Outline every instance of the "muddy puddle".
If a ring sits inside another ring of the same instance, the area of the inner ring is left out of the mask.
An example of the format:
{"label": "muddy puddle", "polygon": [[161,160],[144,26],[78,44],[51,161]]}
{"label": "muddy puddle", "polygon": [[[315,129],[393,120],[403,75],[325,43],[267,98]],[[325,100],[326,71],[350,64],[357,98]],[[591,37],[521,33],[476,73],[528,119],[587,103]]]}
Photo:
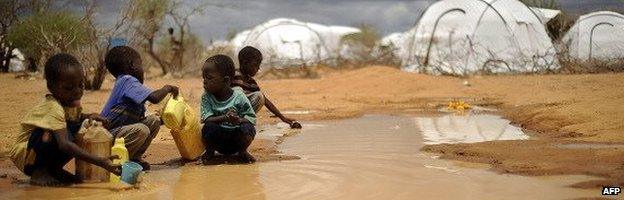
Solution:
{"label": "muddy puddle", "polygon": [[[473,127],[464,127],[461,120],[451,127],[453,119],[432,118],[371,115],[357,119],[303,124],[305,129],[298,131],[269,127],[259,133],[259,137],[275,137],[288,133],[288,137],[279,147],[284,154],[301,156],[300,160],[258,163],[251,165],[187,166],[175,169],[156,170],[145,174],[140,189],[120,190],[107,185],[77,186],[73,188],[42,188],[23,185],[14,185],[0,194],[0,199],[30,199],[34,198],[61,199],[65,198],[88,199],[92,198],[103,199],[290,199],[563,199],[599,196],[599,191],[574,189],[565,186],[593,178],[585,176],[528,177],[495,173],[480,165],[453,162],[436,159],[436,155],[423,153],[418,150],[426,143],[445,141],[457,142],[462,138],[467,142],[477,142],[475,137],[483,140],[502,139],[527,139],[518,135],[513,128],[502,126],[490,129],[493,125],[486,123]],[[464,134],[451,139],[437,140],[422,131],[436,128],[444,135],[449,135],[449,131]],[[440,122],[427,129],[428,120]]]}

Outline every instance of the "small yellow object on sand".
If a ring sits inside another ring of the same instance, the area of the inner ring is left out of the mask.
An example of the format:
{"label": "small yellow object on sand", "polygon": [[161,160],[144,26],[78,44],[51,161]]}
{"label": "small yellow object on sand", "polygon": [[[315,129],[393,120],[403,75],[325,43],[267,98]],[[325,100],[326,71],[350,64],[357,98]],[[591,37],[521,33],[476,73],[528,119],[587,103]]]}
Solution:
{"label": "small yellow object on sand", "polygon": [[463,101],[450,101],[448,107],[449,110],[453,110],[462,111],[467,110],[471,108],[471,106]]}

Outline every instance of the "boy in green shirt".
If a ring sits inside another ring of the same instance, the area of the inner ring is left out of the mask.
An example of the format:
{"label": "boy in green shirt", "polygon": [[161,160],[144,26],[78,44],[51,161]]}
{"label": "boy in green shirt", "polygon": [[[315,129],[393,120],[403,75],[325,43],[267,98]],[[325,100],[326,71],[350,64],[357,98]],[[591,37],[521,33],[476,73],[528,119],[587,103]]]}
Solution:
{"label": "boy in green shirt", "polygon": [[234,63],[228,56],[222,55],[216,55],[206,60],[202,69],[203,82],[205,91],[201,98],[201,118],[204,123],[202,130],[202,137],[206,145],[206,151],[202,158],[203,164],[209,164],[213,158],[215,151],[225,155],[237,154],[242,162],[249,163],[255,162],[255,158],[246,150],[254,138],[256,133],[255,128],[256,115],[250,103],[242,89],[238,87],[231,88],[230,86],[235,73]]}

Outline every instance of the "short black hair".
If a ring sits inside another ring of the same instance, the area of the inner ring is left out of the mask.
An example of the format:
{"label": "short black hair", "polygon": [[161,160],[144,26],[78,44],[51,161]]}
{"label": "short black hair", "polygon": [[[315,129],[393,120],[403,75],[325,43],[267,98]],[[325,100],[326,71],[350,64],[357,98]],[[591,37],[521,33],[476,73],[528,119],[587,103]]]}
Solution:
{"label": "short black hair", "polygon": [[132,48],[127,46],[116,46],[107,52],[105,59],[105,63],[106,67],[111,74],[116,77],[121,74],[126,72],[127,70],[126,68],[130,66],[140,58],[140,56],[138,52]]}
{"label": "short black hair", "polygon": [[59,77],[62,72],[69,69],[74,68],[82,68],[82,66],[77,59],[73,56],[69,54],[64,53],[60,53],[50,57],[46,62],[44,68],[44,76],[46,80],[48,87],[56,84],[61,77]]}
{"label": "short black hair", "polygon": [[233,60],[228,56],[219,54],[220,55],[216,55],[209,58],[205,61],[205,65],[210,63],[215,65],[222,76],[229,76],[231,80],[235,75],[235,69]]}
{"label": "short black hair", "polygon": [[258,49],[251,46],[246,46],[240,50],[238,55],[239,63],[242,63],[243,60],[247,61],[252,60],[257,60],[262,61],[262,54]]}

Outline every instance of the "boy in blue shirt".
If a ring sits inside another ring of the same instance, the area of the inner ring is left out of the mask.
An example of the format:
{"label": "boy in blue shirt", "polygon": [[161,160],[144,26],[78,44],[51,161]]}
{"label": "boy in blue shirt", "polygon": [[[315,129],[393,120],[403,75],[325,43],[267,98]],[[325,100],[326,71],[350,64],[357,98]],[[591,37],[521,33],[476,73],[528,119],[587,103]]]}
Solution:
{"label": "boy in blue shirt", "polygon": [[150,144],[157,134],[161,125],[161,121],[160,117],[155,115],[145,116],[146,109],[144,105],[146,101],[153,103],[158,103],[164,99],[167,94],[172,93],[174,97],[178,95],[178,90],[177,86],[165,85],[161,89],[153,91],[143,85],[144,78],[144,73],[140,56],[134,49],[126,46],[118,46],[111,49],[107,54],[105,58],[105,63],[108,70],[116,79],[115,83],[110,96],[101,113],[102,116],[109,120],[108,129],[115,138],[123,137],[129,153],[130,160],[139,163],[145,171],[150,169],[149,163],[143,160],[142,156],[145,152]]}
{"label": "boy in blue shirt", "polygon": [[242,162],[249,163],[255,162],[255,158],[246,150],[255,137],[255,124],[256,116],[252,107],[243,90],[239,87],[230,88],[230,86],[235,73],[234,63],[228,56],[222,55],[217,55],[207,59],[202,69],[203,83],[205,91],[201,98],[201,118],[204,123],[202,130],[202,137],[206,146],[206,151],[202,157],[202,162],[208,165],[213,158],[215,151],[225,155],[237,154]]}

